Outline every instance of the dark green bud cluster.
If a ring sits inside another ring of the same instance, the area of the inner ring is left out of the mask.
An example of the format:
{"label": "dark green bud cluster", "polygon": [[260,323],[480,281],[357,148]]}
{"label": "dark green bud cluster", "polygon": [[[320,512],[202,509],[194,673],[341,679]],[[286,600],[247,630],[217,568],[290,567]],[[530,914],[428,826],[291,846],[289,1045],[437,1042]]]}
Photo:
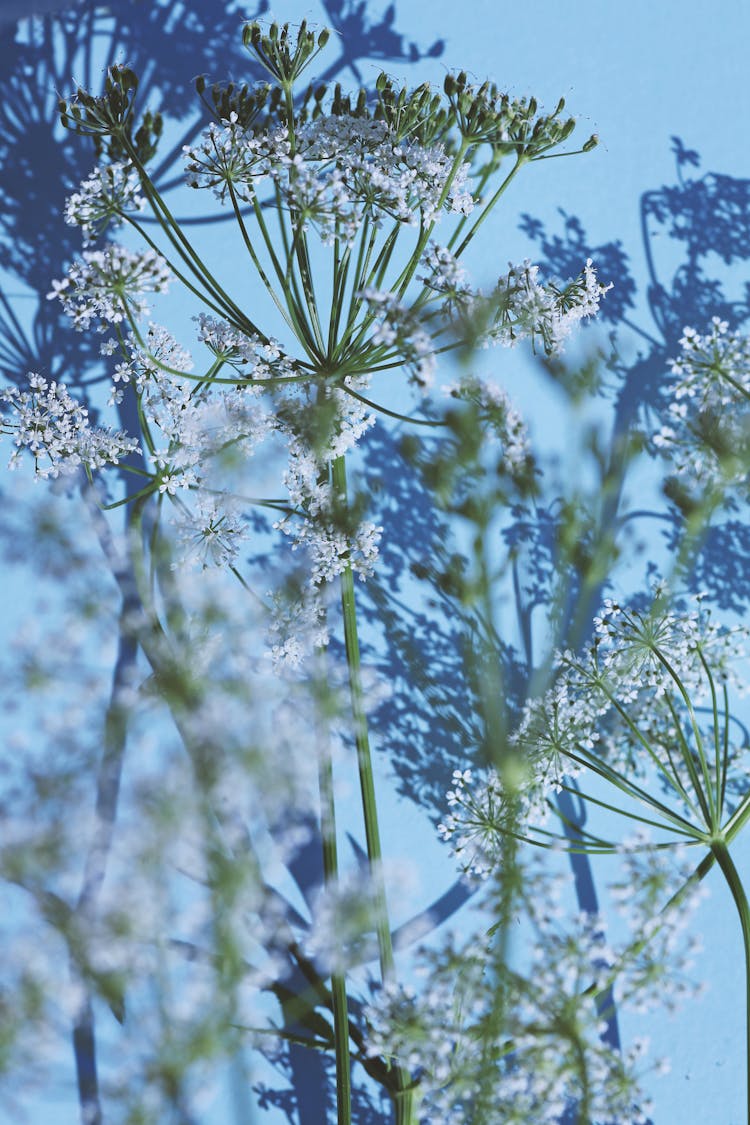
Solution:
{"label": "dark green bud cluster", "polygon": [[254,54],[260,63],[282,87],[290,88],[299,76],[327,43],[330,33],[326,28],[316,35],[307,28],[307,23],[303,20],[295,35],[289,31],[289,24],[279,25],[274,22],[265,34],[257,20],[244,26],[242,36],[243,45]]}
{"label": "dark green bud cluster", "polygon": [[333,96],[328,111],[335,116],[351,116],[359,118],[372,118],[369,102],[368,93],[364,88],[360,88],[354,100],[354,96],[343,92],[341,85],[337,83],[334,89]]}
{"label": "dark green bud cluster", "polygon": [[200,77],[195,82],[196,90],[212,117],[220,121],[228,121],[234,113],[238,123],[245,130],[253,128],[256,132],[268,127],[271,121],[276,121],[283,94],[280,87],[266,83],[258,84],[252,87],[245,84],[237,87],[234,83],[214,84],[210,90],[210,100],[205,96],[206,84],[204,78]]}
{"label": "dark green bud cluster", "polygon": [[403,87],[397,90],[388,76],[381,72],[376,82],[377,101],[374,112],[374,118],[384,120],[399,139],[404,138],[412,139],[427,147],[440,143],[450,148],[448,132],[452,124],[452,119],[439,93],[434,93],[427,82],[410,91]]}
{"label": "dark green bud cluster", "polygon": [[447,75],[444,87],[456,125],[463,137],[472,144],[488,143],[498,157],[512,153],[531,161],[566,140],[576,127],[574,118],[562,119],[565,102],[562,97],[552,115],[538,115],[538,104],[535,98],[512,99],[499,91],[494,83],[485,82],[478,87],[469,83],[465,71],[455,75]]}
{"label": "dark green bud cluster", "polygon": [[299,125],[304,125],[307,121],[316,119],[328,111],[323,107],[323,101],[328,91],[326,83],[315,86],[311,84],[305,92],[298,104],[297,115],[297,121]]}
{"label": "dark green bud cluster", "polygon": [[309,88],[303,98],[298,118],[300,122],[328,113],[334,116],[348,116],[386,122],[398,140],[409,139],[428,147],[439,142],[450,148],[449,131],[452,125],[452,119],[439,94],[434,92],[426,82],[413,90],[403,87],[395,87],[392,81],[385,73],[381,73],[376,82],[375,97],[364,87],[353,93],[346,93],[338,83],[334,86],[331,98],[327,105],[322,105],[330,89],[324,84]]}
{"label": "dark green bud cluster", "polygon": [[133,150],[142,164],[153,158],[163,127],[161,114],[147,111],[143,116],[140,126],[134,131],[135,114],[134,107],[138,84],[137,74],[127,66],[113,65],[107,72],[103,95],[95,96],[79,87],[71,102],[60,98],[58,105],[62,126],[80,135],[87,135],[93,138],[98,157],[104,153],[112,161],[130,158]]}

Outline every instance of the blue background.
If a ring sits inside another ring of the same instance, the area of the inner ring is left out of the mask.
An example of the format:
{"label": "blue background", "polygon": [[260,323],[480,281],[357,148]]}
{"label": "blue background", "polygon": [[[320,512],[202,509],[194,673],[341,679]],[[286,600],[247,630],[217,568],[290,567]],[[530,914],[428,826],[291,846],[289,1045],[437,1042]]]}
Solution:
{"label": "blue background", "polygon": [[[591,253],[604,279],[616,283],[608,302],[618,322],[620,350],[634,371],[630,390],[635,397],[673,346],[681,315],[710,313],[700,284],[680,305],[672,283],[688,244],[652,215],[644,221],[644,206],[654,193],[711,172],[726,179],[710,198],[736,198],[741,213],[750,175],[750,92],[747,81],[748,7],[736,0],[715,4],[632,1],[626,5],[576,2],[519,4],[402,0],[393,5],[290,2],[267,13],[281,20],[339,24],[342,50],[352,63],[340,76],[343,83],[371,82],[381,68],[408,81],[441,83],[447,70],[464,69],[479,81],[489,76],[514,96],[533,94],[550,110],[562,94],[579,124],[575,139],[597,132],[602,143],[592,154],[540,163],[527,171],[513,187],[472,259],[473,272],[488,281],[522,258],[582,261]],[[672,1056],[672,1076],[653,1083],[655,1125],[707,1122],[739,1125],[743,1111],[743,1013],[737,1004],[741,943],[731,904],[723,887],[712,879],[713,896],[697,917],[707,947],[697,971],[711,982],[708,994],[673,1020],[649,1018],[645,1030],[626,1018],[622,1037],[647,1030],[657,1053]],[[417,817],[396,793],[388,761],[378,759],[387,852],[419,854],[425,875],[415,900],[395,906],[397,924],[451,886],[451,867],[427,816]],[[715,278],[721,285],[721,302],[737,311],[748,275],[742,228],[733,216],[713,229],[716,213],[696,207],[691,213],[694,243],[703,240],[698,281]],[[558,449],[570,472],[576,471],[572,424],[560,428],[555,395],[545,394],[535,363],[519,351],[496,357],[497,373],[529,418],[537,437]],[[199,34],[189,52],[176,50],[169,69],[176,87],[205,68],[211,78],[243,77],[236,47],[217,45],[211,65],[201,65]],[[12,84],[18,4],[0,5],[0,64],[5,82]],[[72,1083],[53,1108],[46,1099],[28,1108],[31,1122],[75,1122],[77,1114]],[[32,288],[8,267],[0,277],[24,323],[36,307]],[[272,1125],[289,1119],[281,1112],[237,1113],[221,1101],[207,1115],[204,1122],[261,1121]],[[160,51],[187,40],[191,10],[207,19],[210,7],[187,4],[170,37],[152,40]],[[27,188],[27,218],[43,203],[45,183],[31,181]],[[0,172],[0,180],[10,192],[18,171],[11,148]],[[737,852],[743,871],[750,872],[750,844],[741,842]],[[742,572],[730,577],[740,592],[728,612],[742,609]],[[239,26],[242,9],[236,9],[226,26]],[[56,170],[50,154],[46,167],[51,178]],[[38,155],[49,140],[40,132]],[[24,581],[14,572],[12,590]],[[337,57],[332,43],[325,61]],[[657,536],[652,550],[664,551]]]}

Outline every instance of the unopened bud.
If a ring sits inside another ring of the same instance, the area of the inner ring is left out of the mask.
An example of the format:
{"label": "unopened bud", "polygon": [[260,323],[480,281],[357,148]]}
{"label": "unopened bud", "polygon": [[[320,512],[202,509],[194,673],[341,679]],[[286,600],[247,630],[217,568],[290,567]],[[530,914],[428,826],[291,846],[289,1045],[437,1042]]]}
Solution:
{"label": "unopened bud", "polygon": [[560,134],[560,141],[566,140],[571,134],[574,131],[576,122],[574,118],[569,118],[562,127]]}
{"label": "unopened bud", "polygon": [[242,34],[242,42],[245,47],[253,46],[254,48],[259,43],[261,36],[261,30],[258,22],[253,22],[245,25]]}

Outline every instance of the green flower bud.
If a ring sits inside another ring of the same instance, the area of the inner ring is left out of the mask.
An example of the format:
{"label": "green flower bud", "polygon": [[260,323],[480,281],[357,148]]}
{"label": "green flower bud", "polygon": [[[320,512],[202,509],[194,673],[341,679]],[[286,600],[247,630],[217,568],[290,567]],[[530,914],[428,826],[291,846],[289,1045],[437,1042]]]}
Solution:
{"label": "green flower bud", "polygon": [[560,134],[560,141],[564,141],[571,135],[575,128],[576,123],[574,118],[570,118],[563,124]]}

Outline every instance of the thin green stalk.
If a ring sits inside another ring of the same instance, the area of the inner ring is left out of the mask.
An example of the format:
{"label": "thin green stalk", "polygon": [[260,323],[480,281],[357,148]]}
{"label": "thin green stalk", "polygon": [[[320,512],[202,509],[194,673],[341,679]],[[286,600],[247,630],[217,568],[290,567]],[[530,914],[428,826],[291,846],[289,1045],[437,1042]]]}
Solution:
{"label": "thin green stalk", "polygon": [[514,166],[489,201],[471,228],[467,233],[454,253],[455,258],[459,258],[488,215],[510,184],[520,169],[528,160],[524,157],[519,155]]}
{"label": "thin green stalk", "polygon": [[[345,973],[334,971],[331,976],[331,986],[334,1027],[337,1119],[338,1125],[351,1125],[351,1063],[349,1049],[349,1024]],[[321,800],[321,823],[324,877],[326,886],[336,886],[338,879],[338,866],[332,762],[329,751],[325,748],[319,765],[319,780]]]}
{"label": "thin green stalk", "polygon": [[719,820],[711,779],[703,745],[703,741],[691,699],[678,674],[658,647],[654,645],[654,651],[657,657],[675,683],[684,701],[689,716],[701,768],[706,786],[706,790],[710,811],[710,824],[713,831],[718,830]]}
{"label": "thin green stalk", "polygon": [[711,851],[720,867],[728,885],[738,911],[742,931],[745,965],[745,1013],[746,1035],[745,1049],[746,1057],[746,1069],[745,1073],[748,1125],[750,1125],[750,908],[741,878],[732,859],[724,837],[712,840]]}
{"label": "thin green stalk", "polygon": [[347,317],[343,334],[336,344],[336,348],[331,358],[337,360],[342,353],[350,338],[356,318],[362,306],[362,299],[356,296],[364,286],[364,279],[377,238],[377,228],[370,225],[369,216],[365,214],[359,236],[359,246],[353,276]]}
{"label": "thin green stalk", "polygon": [[[395,979],[395,966],[382,867],[382,854],[367,720],[363,696],[353,572],[348,565],[340,577],[341,597],[351,700],[369,868],[375,887],[376,911],[375,927],[377,935],[381,976],[384,981]],[[397,1088],[391,1092],[394,1101],[396,1125],[416,1125],[416,1094],[408,1071],[397,1067]],[[346,498],[346,474],[345,457],[341,456],[332,461],[332,481],[334,493],[345,502]]]}
{"label": "thin green stalk", "polygon": [[297,332],[288,313],[271,283],[260,261],[250,238],[240,210],[236,194],[231,181],[228,181],[229,192],[236,220],[246,248],[260,279],[265,287],[288,326]]}
{"label": "thin green stalk", "polygon": [[124,144],[129,156],[141,177],[141,184],[155,215],[168,238],[187,265],[220,304],[237,316],[240,327],[258,335],[266,343],[267,337],[244,313],[229,296],[207,267],[186,236],[152,181],[129,140],[125,136]]}
{"label": "thin green stalk", "polygon": [[[382,854],[367,720],[364,706],[353,572],[348,565],[340,577],[341,597],[351,700],[368,858],[372,876],[375,882],[377,902],[376,930],[378,943],[382,980],[392,979],[395,967],[382,872]],[[334,493],[345,501],[346,495],[346,471],[344,455],[332,461],[332,481]]]}
{"label": "thin green stalk", "polygon": [[722,752],[722,744],[719,731],[718,699],[713,675],[701,647],[698,646],[698,654],[707,677],[711,696],[713,727],[714,755],[717,818],[720,822],[723,809],[724,796],[726,780],[724,772],[725,758]]}
{"label": "thin green stalk", "polygon": [[[676,774],[671,774],[666,768],[663,762],[628,713],[626,709],[608,688],[605,684],[601,684],[603,692],[622,718],[636,739],[643,747],[660,773],[670,785],[680,796],[692,814],[698,818],[698,810]],[[701,810],[706,814],[706,810],[701,803]],[[689,769],[687,761],[685,766]]]}
{"label": "thin green stalk", "polygon": [[328,345],[327,353],[329,360],[335,355],[340,324],[344,308],[344,299],[351,262],[351,246],[346,246],[342,255],[339,238],[337,238],[334,245],[332,287],[333,291],[331,307],[329,318]]}

